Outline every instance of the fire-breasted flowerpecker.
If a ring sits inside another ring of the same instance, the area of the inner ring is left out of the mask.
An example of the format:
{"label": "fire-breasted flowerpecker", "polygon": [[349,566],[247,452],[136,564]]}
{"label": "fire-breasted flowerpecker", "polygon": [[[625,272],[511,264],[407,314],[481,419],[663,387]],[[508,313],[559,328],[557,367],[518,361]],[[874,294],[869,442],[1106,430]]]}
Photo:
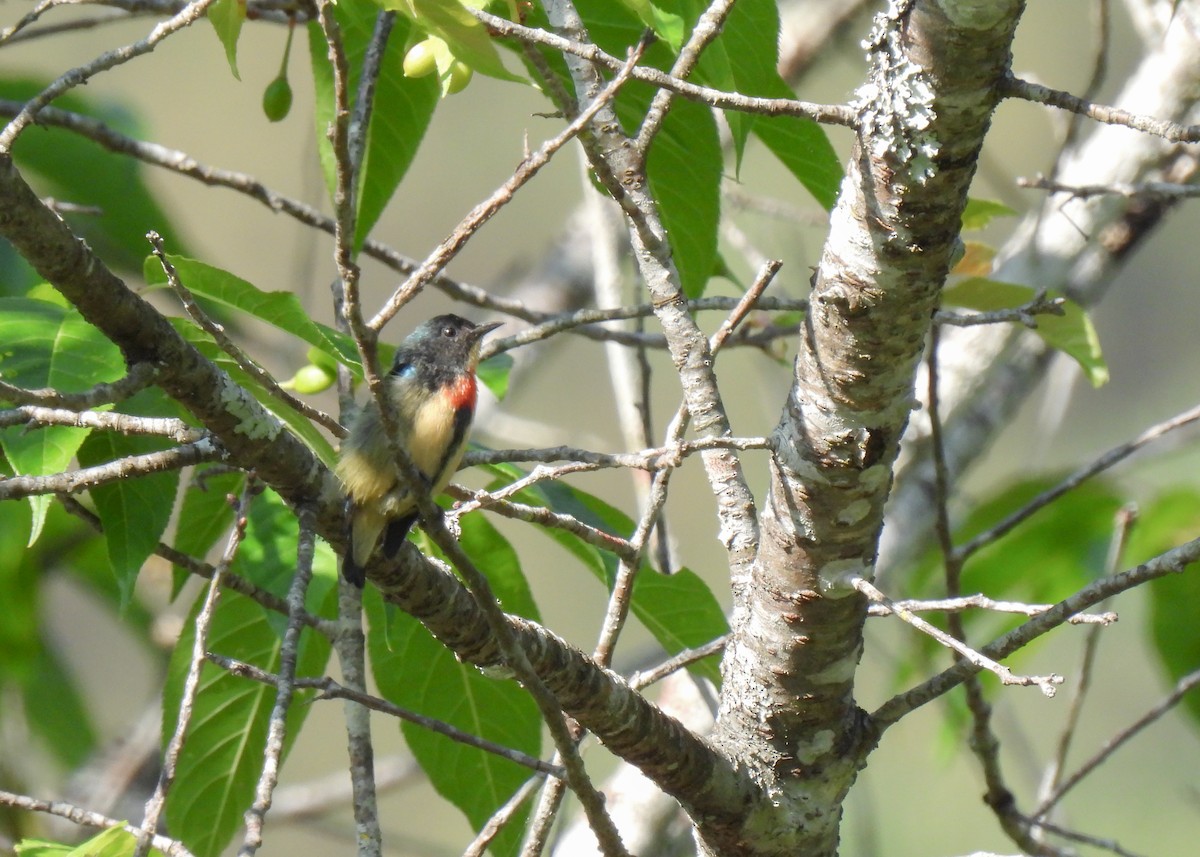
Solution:
{"label": "fire-breasted flowerpecker", "polygon": [[[461,462],[478,395],[475,373],[483,337],[501,323],[476,325],[456,315],[450,314],[435,317],[416,328],[399,346],[391,369],[384,381],[384,391],[398,419],[399,440],[427,483],[414,490],[426,490],[432,497],[442,491]],[[403,483],[394,464],[378,408],[369,400],[353,418],[347,438],[343,442],[336,471],[350,496],[350,546],[342,569],[347,580],[361,587],[365,581],[364,567],[383,536],[384,551],[393,557],[418,515],[412,487]]]}

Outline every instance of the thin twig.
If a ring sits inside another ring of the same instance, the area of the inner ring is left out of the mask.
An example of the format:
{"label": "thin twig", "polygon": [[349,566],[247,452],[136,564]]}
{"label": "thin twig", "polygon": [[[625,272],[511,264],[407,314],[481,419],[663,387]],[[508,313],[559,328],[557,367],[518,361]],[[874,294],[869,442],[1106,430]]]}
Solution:
{"label": "thin twig", "polygon": [[160,41],[202,18],[214,0],[195,0],[170,19],[159,23],[146,38],[132,44],[106,52],[90,62],[69,70],[46,87],[36,96],[27,102],[21,111],[0,133],[0,152],[11,152],[13,144],[24,129],[34,122],[40,109],[72,88],[85,84],[97,74],[129,61],[153,50]]}
{"label": "thin twig", "polygon": [[[1163,576],[1182,572],[1186,567],[1200,559],[1200,539],[1194,539],[1159,555],[1146,562],[1117,574],[1095,581],[1054,605],[1051,609],[1034,617],[980,649],[981,654],[993,660],[1006,657],[1067,621],[1068,617],[1075,615],[1113,596]],[[981,669],[974,664],[960,663],[947,669],[916,687],[895,696],[876,709],[870,716],[879,734],[910,712],[944,694]]]}
{"label": "thin twig", "polygon": [[[769,450],[773,447],[771,437],[709,437],[683,441],[671,446],[662,446],[631,453],[605,453],[565,446],[530,449],[481,449],[468,451],[463,458],[463,467],[491,464],[522,462],[537,462],[548,463],[558,461],[571,462],[559,468],[547,469],[538,468],[522,479],[523,487],[570,472],[581,472],[594,469],[622,467],[655,470],[678,467],[681,460],[694,454],[714,449],[741,450]],[[505,497],[510,493],[506,485],[492,496]]]}
{"label": "thin twig", "polygon": [[65,5],[73,5],[74,0],[42,0],[14,24],[0,31],[0,46],[4,45],[25,28],[38,20],[52,8]]}
{"label": "thin twig", "polygon": [[[77,824],[105,829],[119,827],[139,838],[147,832],[141,828],[120,820],[114,819],[93,811],[82,808],[68,802],[43,800],[7,791],[0,790],[0,805],[8,806],[26,811],[39,812],[64,818]],[[195,857],[181,842],[159,834],[154,834],[149,838],[153,847],[172,857]]]}
{"label": "thin twig", "polygon": [[209,437],[166,450],[128,456],[103,464],[60,473],[41,476],[16,476],[0,479],[0,501],[44,494],[72,494],[113,482],[150,474],[179,469],[199,463],[225,459],[225,450]]}
{"label": "thin twig", "polygon": [[1057,485],[1038,496],[993,527],[954,549],[956,554],[964,560],[985,546],[997,540],[1038,511],[1088,479],[1110,468],[1148,444],[1171,432],[1200,421],[1200,407],[1196,407],[1151,427],[1130,441],[1107,451],[1092,462],[1076,471]]}
{"label": "thin twig", "polygon": [[1010,76],[1005,83],[1006,95],[1055,107],[1083,115],[1103,123],[1124,126],[1165,139],[1170,142],[1183,143],[1200,142],[1200,126],[1193,125],[1187,126],[1147,116],[1132,113],[1118,108],[1098,104],[1063,91],[1057,90]]}
{"label": "thin twig", "polygon": [[[255,601],[265,609],[287,616],[290,612],[287,603],[276,595],[260,588],[232,571],[227,570],[222,574],[220,582],[222,586]],[[154,549],[154,554],[159,556],[191,574],[206,580],[211,580],[217,571],[212,565],[190,556],[160,542]],[[70,496],[60,495],[58,500],[68,512],[82,520],[98,532],[103,532],[103,526],[97,515]],[[301,622],[327,638],[332,639],[336,630],[334,623],[329,620],[306,612],[301,615]]]}
{"label": "thin twig", "polygon": [[515,816],[527,800],[535,793],[538,786],[545,777],[541,775],[535,775],[524,782],[503,806],[497,809],[464,851],[462,857],[482,857],[493,840]]}
{"label": "thin twig", "polygon": [[196,443],[204,439],[211,439],[210,433],[176,418],[156,418],[125,414],[113,411],[79,411],[30,405],[24,405],[11,410],[0,411],[0,427],[28,425],[32,428],[52,425],[67,426],[114,431],[129,435],[148,435],[164,437],[180,444]]}
{"label": "thin twig", "polygon": [[[1032,617],[1046,612],[1055,605],[1049,604],[1036,604],[997,600],[982,594],[973,594],[953,598],[933,599],[898,599],[893,602],[896,606],[913,613],[930,612],[960,612],[971,609],[980,609],[1003,613],[1013,613]],[[1071,624],[1084,624],[1107,625],[1115,623],[1119,618],[1115,612],[1108,611],[1101,613],[1084,613],[1071,616],[1067,621]],[[882,607],[870,607],[868,615],[874,616],[892,615],[891,611]]]}
{"label": "thin twig", "polygon": [[472,492],[467,489],[454,492],[471,497],[479,507],[490,509],[504,517],[563,530],[590,544],[613,553],[622,558],[633,558],[638,554],[629,542],[600,529],[584,523],[572,515],[556,512],[546,507],[523,504],[505,500],[499,500],[484,492]]}
{"label": "thin twig", "polygon": [[1180,678],[1169,695],[1127,727],[1121,730],[1106,742],[1096,754],[1081,765],[1079,769],[1064,779],[1055,791],[1041,803],[1031,815],[1034,820],[1040,819],[1064,798],[1066,794],[1103,763],[1116,751],[1146,728],[1161,718],[1182,701],[1185,695],[1200,685],[1200,669]]}
{"label": "thin twig", "polygon": [[269,720],[263,763],[256,789],[254,802],[245,814],[245,835],[238,857],[252,857],[263,844],[262,829],[266,814],[271,807],[286,737],[288,713],[290,709],[296,682],[297,652],[303,625],[302,618],[305,611],[305,596],[312,577],[315,548],[315,515],[311,506],[303,506],[298,513],[299,537],[297,545],[296,571],[287,595],[288,621],[281,644],[279,673],[275,684],[276,698]]}
{"label": "thin twig", "polygon": [[962,327],[1004,323],[1018,323],[1030,329],[1037,329],[1039,315],[1064,316],[1066,306],[1066,299],[1062,297],[1037,296],[1032,300],[1018,307],[991,311],[960,314],[940,309],[934,316],[934,324]]}
{"label": "thin twig", "polygon": [[[1068,840],[1093,846],[1113,853],[1121,857],[1145,857],[1143,855],[1127,850],[1114,840],[1091,836],[1080,832],[1071,830],[1045,821],[1037,822],[1029,819],[1021,818],[1020,822],[1028,825],[1032,828],[1041,829]],[[1073,856],[1075,851],[1070,851],[1065,854]],[[1064,853],[1056,850],[1055,853]]]}
{"label": "thin twig", "polygon": [[[712,0],[707,9],[699,16],[686,44],[680,50],[669,73],[670,77],[679,80],[687,78],[695,68],[703,51],[718,35],[736,0]],[[663,88],[656,93],[637,133],[635,144],[639,151],[648,151],[650,145],[665,120],[675,94],[672,90]]]}
{"label": "thin twig", "polygon": [[175,729],[165,749],[162,768],[154,793],[147,802],[140,836],[133,857],[145,857],[149,849],[175,775],[194,708],[202,665],[204,661],[208,635],[221,589],[221,578],[232,564],[245,534],[249,504],[259,489],[256,479],[248,478],[235,513],[235,522],[195,623],[192,655],[182,691]]}
{"label": "thin twig", "polygon": [[[369,122],[371,81],[360,81],[361,104],[351,107],[349,87],[350,72],[340,27],[331,0],[319,0],[317,10],[333,75],[333,119],[327,130],[335,165],[334,200],[334,259],[339,280],[334,285],[334,303],[356,344],[370,394],[378,404],[383,397],[374,332],[364,327],[359,290],[360,269],[355,259],[358,189],[366,132],[364,124]],[[349,765],[354,796],[353,802],[358,856],[381,857],[382,835],[379,819],[369,711],[354,700],[346,699],[343,706]],[[333,641],[345,684],[354,691],[365,692],[367,684],[361,590],[340,576],[338,582],[338,612],[339,632]],[[382,53],[391,25],[377,18],[372,55]],[[395,436],[395,418],[384,401],[380,405],[389,438]],[[346,373],[339,372],[343,391],[348,393]],[[369,71],[379,69],[372,59]]]}
{"label": "thin twig", "polygon": [[426,258],[393,294],[368,325],[374,331],[379,331],[388,321],[453,259],[478,229],[512,199],[514,194],[543,168],[555,153],[587,127],[596,114],[605,108],[628,81],[644,50],[644,45],[634,50],[602,93],[561,132],[546,142],[535,152],[525,156],[511,176],[486,200],[477,205]]}
{"label": "thin twig", "polygon": [[180,278],[176,269],[167,257],[161,236],[156,231],[150,231],[146,237],[167,278],[169,285],[179,298],[186,312],[199,327],[211,336],[218,346],[248,375],[263,387],[267,392],[304,416],[320,424],[336,437],[344,437],[347,431],[337,420],[299,399],[280,387],[274,378],[230,339],[222,326],[209,317]]}
{"label": "thin twig", "polygon": [[[449,724],[397,705],[388,700],[346,686],[329,677],[298,677],[291,682],[296,689],[315,690],[319,692],[317,699],[339,699],[352,701],[364,707],[428,729],[456,742],[499,756],[539,773],[561,778],[564,774],[563,769],[522,752],[479,737]],[[283,683],[283,676],[266,671],[252,664],[208,651],[206,658],[231,674],[276,687]]]}
{"label": "thin twig", "polygon": [[[337,222],[310,205],[272,190],[248,174],[211,167],[201,163],[182,151],[140,141],[119,134],[93,118],[47,106],[38,115],[38,124],[65,128],[92,140],[105,148],[196,180],[207,185],[223,187],[248,196],[268,207],[271,211],[286,214],[301,223],[333,235]],[[593,322],[654,314],[651,304],[611,310],[586,309],[578,311],[579,321],[571,321],[569,317],[536,311],[515,299],[499,296],[477,286],[458,281],[439,273],[430,283],[455,300],[521,319],[539,325],[513,337],[491,341],[483,348],[486,356],[552,335],[559,329],[569,329],[581,336],[594,340],[666,349],[666,340],[661,334],[641,334],[598,327]],[[407,278],[421,264],[384,243],[369,237],[362,244],[361,252]],[[770,326],[732,338],[730,345],[764,348],[778,338],[795,335],[795,326]],[[732,297],[707,297],[687,302],[689,311],[712,309],[727,310],[736,302]],[[808,306],[804,299],[766,298],[758,307],[765,310],[802,311]],[[0,98],[0,115],[16,115],[24,105]],[[559,319],[567,319],[567,323],[557,328]]]}
{"label": "thin twig", "polygon": [[[660,88],[668,89],[687,99],[718,108],[771,116],[787,115],[808,118],[820,123],[853,127],[856,117],[854,109],[847,105],[825,105],[784,98],[763,98],[722,91],[681,80],[655,68],[639,66],[631,72],[633,78]],[[502,37],[546,46],[556,51],[617,71],[624,62],[588,42],[575,40],[539,29],[527,27],[472,7],[470,12],[490,29]]]}
{"label": "thin twig", "polygon": [[967,645],[960,640],[941,630],[901,607],[863,578],[855,577],[850,580],[851,585],[874,603],[881,606],[899,619],[932,638],[981,670],[987,670],[995,674],[1004,685],[1037,686],[1048,698],[1055,695],[1057,685],[1062,683],[1064,677],[1054,674],[1043,676],[1023,676],[1014,674],[1006,667]]}
{"label": "thin twig", "polygon": [[[1039,802],[1044,803],[1058,789],[1070,749],[1081,719],[1092,680],[1100,636],[1100,627],[1093,626],[1085,636],[1082,656],[1077,680],[1074,684],[1066,719],[1060,734],[1054,755],[1042,779],[1042,784],[1039,789]],[[1111,575],[1119,570],[1125,547],[1137,514],[1135,505],[1129,504],[1117,511],[1116,522],[1105,565],[1105,575]]]}
{"label": "thin twig", "polygon": [[[1012,810],[1013,800],[1001,767],[999,738],[991,726],[993,710],[984,693],[978,674],[971,674],[963,683],[971,727],[970,748],[979,762],[986,786],[984,802],[994,813],[1001,827],[1011,839],[1025,850],[1034,852],[1033,836],[1027,827],[1016,823]],[[966,560],[955,553],[949,512],[950,492],[950,475],[943,441],[939,388],[940,329],[934,325],[930,332],[930,344],[927,361],[928,371],[928,403],[932,452],[935,476],[936,533],[943,558],[947,596],[954,598],[961,596],[961,574]],[[947,616],[948,637],[968,649],[965,623],[961,614],[953,612]],[[1053,696],[1056,688],[1050,683],[1041,686],[1046,696]],[[1050,676],[1051,680],[1061,684],[1061,676]],[[960,660],[970,661],[970,657],[962,656]]]}
{"label": "thin twig", "polygon": [[575,746],[573,736],[557,701],[534,670],[498,602],[487,579],[471,560],[437,514],[430,498],[421,497],[422,526],[460,573],[483,613],[503,655],[505,663],[536,703],[546,724],[566,770],[566,778],[572,790],[578,797],[606,857],[620,857],[626,853],[618,832],[604,809],[604,799],[592,783]]}
{"label": "thin twig", "polygon": [[636,690],[640,690],[663,679],[679,670],[683,669],[700,660],[723,651],[729,637],[727,633],[699,647],[683,650],[649,670],[641,670],[631,675],[628,680],[631,687]]}
{"label": "thin twig", "polygon": [[1052,180],[1039,175],[1032,178],[1019,178],[1015,181],[1019,187],[1045,190],[1055,193],[1065,193],[1075,198],[1082,199],[1104,195],[1117,195],[1129,198],[1142,197],[1155,197],[1169,199],[1182,199],[1200,196],[1200,186],[1192,184],[1182,184],[1173,182],[1151,181],[1134,183],[1116,182],[1110,184],[1088,185],[1073,185]]}
{"label": "thin twig", "polygon": [[35,405],[72,410],[83,410],[105,404],[116,404],[129,398],[152,384],[157,373],[155,367],[149,363],[141,362],[133,365],[126,376],[114,382],[97,384],[85,392],[69,393],[50,388],[38,389],[25,389],[0,380],[0,401],[23,405]]}

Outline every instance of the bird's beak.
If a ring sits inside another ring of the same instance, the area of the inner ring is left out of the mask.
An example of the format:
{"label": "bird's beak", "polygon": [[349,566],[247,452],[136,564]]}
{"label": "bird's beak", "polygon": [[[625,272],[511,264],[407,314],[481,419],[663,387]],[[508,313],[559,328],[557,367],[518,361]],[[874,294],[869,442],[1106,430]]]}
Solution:
{"label": "bird's beak", "polygon": [[475,327],[468,332],[469,339],[473,343],[479,343],[487,334],[496,329],[503,326],[504,322],[491,322],[493,323],[482,324]]}

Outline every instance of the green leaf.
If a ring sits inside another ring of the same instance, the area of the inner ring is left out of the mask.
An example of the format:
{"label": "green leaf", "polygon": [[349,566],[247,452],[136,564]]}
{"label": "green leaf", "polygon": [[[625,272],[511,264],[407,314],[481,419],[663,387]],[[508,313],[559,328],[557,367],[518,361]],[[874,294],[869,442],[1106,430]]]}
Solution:
{"label": "green leaf", "polygon": [[[295,573],[299,526],[297,518],[275,491],[267,490],[253,500],[247,520],[246,531],[233,565],[233,570],[259,587],[285,599]],[[315,613],[337,586],[337,560],[327,542],[319,541],[314,555],[313,576],[307,598],[309,610]],[[286,617],[269,611],[266,616],[281,636],[284,630]]]}
{"label": "green leaf", "polygon": [[241,29],[246,17],[246,9],[245,0],[215,0],[207,11],[207,15],[218,37],[225,49],[227,59],[234,78],[241,81],[237,66],[237,47]]}
{"label": "green leaf", "polygon": [[[175,268],[181,281],[194,295],[253,317],[295,336],[325,353],[333,356],[361,377],[361,370],[355,344],[351,338],[327,326],[313,321],[296,295],[289,291],[266,291],[228,271],[194,259],[170,255],[168,259]],[[144,266],[144,278],[149,285],[167,284],[167,277],[156,257],[146,256]]]}
{"label": "green leaf", "polygon": [[[166,471],[133,478],[124,478],[89,490],[102,524],[110,563],[118,584],[122,609],[130,603],[139,572],[144,562],[155,550],[171,516],[179,481],[179,471]],[[93,432],[78,450],[78,460],[82,467],[96,466],[131,456],[171,449],[174,445],[166,439],[148,436],[124,435],[113,432]],[[122,407],[123,412],[146,416],[175,416],[175,408],[155,400],[153,395],[140,395]]]}
{"label": "green leaf", "polygon": [[803,118],[782,116],[768,118],[759,116],[754,123],[753,132],[775,155],[779,160],[802,184],[823,208],[831,210],[837,198],[843,174],[841,166],[822,126]]}
{"label": "green leaf", "polygon": [[967,231],[983,230],[996,217],[1012,217],[1018,215],[1015,210],[997,201],[969,198],[962,216],[962,230]]}
{"label": "green leaf", "polygon": [[[263,763],[265,740],[276,693],[273,687],[233,676],[207,662],[202,666],[198,692],[174,786],[167,799],[166,820],[173,837],[181,839],[197,857],[217,857],[241,825],[244,813],[254,799],[254,788]],[[280,661],[280,640],[257,603],[228,589],[222,593],[207,642],[207,649],[277,673]],[[204,599],[199,597],[171,658],[164,695],[164,743],[175,732],[183,687],[192,655],[196,616]],[[297,676],[319,676],[324,670],[330,652],[329,642],[306,627],[302,632],[297,661]],[[298,691],[289,710],[284,755],[289,751],[311,707],[311,692]]]}
{"label": "green leaf", "polygon": [[[1064,315],[1042,314],[1037,316],[1036,333],[1050,346],[1064,352],[1078,363],[1093,387],[1103,386],[1109,380],[1109,372],[1101,351],[1098,335],[1087,313],[1076,303],[1068,299],[1064,304]],[[985,312],[1022,306],[1034,298],[1035,290],[1027,286],[978,277],[964,280],[945,290],[943,297],[945,303]],[[1050,297],[1059,296],[1054,292],[1049,292]]]}
{"label": "green leaf", "polygon": [[[209,469],[196,468],[184,493],[175,534],[174,548],[184,554],[201,560],[233,523],[234,509],[228,498],[239,495],[244,485],[245,475],[242,471],[213,472]],[[181,587],[191,576],[186,570],[176,568],[172,597],[178,596]]]}
{"label": "green leaf", "polygon": [[[658,574],[646,563],[639,571],[631,603],[632,611],[669,655],[687,648],[702,645],[726,633],[728,626],[723,610],[707,584],[690,570],[682,569],[671,575]],[[520,492],[513,498],[519,502],[545,507],[562,514],[567,514],[585,523],[616,536],[626,539],[634,530],[633,522],[624,513],[597,497],[560,482],[542,482]],[[613,585],[618,565],[615,556],[558,527],[538,528],[574,555],[609,590]],[[709,658],[689,668],[696,674],[720,684],[718,659]],[[484,468],[500,477],[497,485],[507,484],[525,474],[514,465],[489,465]]]}
{"label": "green leaf", "polygon": [[[151,228],[159,232],[170,247],[185,246],[168,213],[157,202],[145,179],[145,165],[127,155],[110,151],[69,129],[34,125],[18,139],[13,152],[17,166],[38,176],[38,193],[99,210],[99,214],[65,214],[72,229],[85,240],[108,265],[125,272],[140,272],[147,245],[145,235]],[[110,128],[135,139],[148,139],[151,135],[126,105],[77,89],[55,99],[54,106],[101,121]],[[50,81],[20,79],[0,81],[0,97],[23,103],[41,92]]]}
{"label": "green leaf", "polygon": [[[180,476],[176,470],[143,475],[135,479],[121,479],[89,490],[103,525],[109,560],[121,594],[122,607],[127,606],[132,597],[137,577],[144,562],[155,550],[169,520]],[[130,456],[169,449],[173,445],[158,438],[139,436],[126,436],[95,432],[81,446],[78,455],[80,465],[86,467],[102,464]]]}
{"label": "green leaf", "polygon": [[[367,588],[364,598],[370,623],[368,642],[373,675],[382,695],[393,702],[476,735],[536,757],[540,755],[542,724],[536,704],[515,682],[489,679],[475,668],[461,663],[412,617],[396,612],[387,634],[383,603],[374,588]],[[435,732],[404,722],[401,726],[407,744],[438,792],[460,809],[477,829],[531,776],[529,770],[506,759],[451,740]],[[500,833],[491,850],[496,855],[515,855],[519,849],[526,809]]]}
{"label": "green leaf", "polygon": [[[701,646],[728,632],[729,628],[724,612],[707,584],[690,569],[682,568],[670,575],[659,574],[646,567],[637,577],[631,606],[635,614],[668,653],[675,654],[684,649]],[[719,655],[714,655],[693,664],[689,669],[695,674],[708,679],[718,688],[721,683]]]}
{"label": "green leaf", "polygon": [[[714,117],[707,106],[676,98],[649,150],[646,167],[651,193],[656,201],[685,294],[690,298],[701,296],[715,266],[720,210],[720,183],[723,171],[723,155]],[[643,23],[627,8],[610,0],[581,0],[576,4],[595,43],[611,54],[622,57],[644,32]],[[625,134],[633,134],[641,126],[656,89],[633,82],[622,89],[615,102],[615,109]],[[649,45],[642,64],[668,70],[674,54],[663,41]]]}
{"label": "green leaf", "polygon": [[[647,174],[672,251],[686,297],[696,298],[702,295],[715,267],[720,211],[720,185],[723,169],[723,159],[716,123],[711,111],[706,106],[677,99],[651,146],[647,160]],[[622,100],[618,99],[618,115],[622,114]]]}
{"label": "green leaf", "polygon": [[[11,384],[28,388],[52,387],[64,392],[83,392],[98,382],[113,382],[123,374],[124,363],[119,350],[75,311],[55,304],[24,298],[0,298],[0,378]],[[33,431],[18,426],[0,430],[0,447],[16,474],[41,476],[64,472],[89,430],[62,426],[51,426]],[[41,531],[50,499],[49,494],[30,498],[34,516],[28,544],[33,545]]]}
{"label": "green leaf", "polygon": [[40,603],[44,573],[38,557],[25,548],[25,509],[17,503],[0,503],[0,602],[4,607],[0,612],[0,650],[5,654],[0,660],[0,689],[9,683],[19,685],[38,680],[37,665],[43,656],[40,623]]}
{"label": "green leaf", "polygon": [[[24,857],[129,857],[136,851],[137,839],[122,827],[113,827],[107,829],[78,845],[74,846],[34,839],[25,839],[15,845],[15,853]],[[163,857],[163,853],[158,849],[153,847],[147,853],[153,857]]]}
{"label": "green leaf", "polygon": [[513,366],[513,358],[508,352],[495,355],[480,363],[477,369],[477,375],[480,381],[498,398],[502,402],[507,392],[510,374]]}
{"label": "green leaf", "polygon": [[9,383],[24,387],[53,387],[64,392],[82,392],[97,383],[114,381],[123,374],[124,362],[117,347],[107,340],[100,331],[84,321],[77,311],[44,301],[21,298],[0,298],[0,376]]}
{"label": "green leaf", "polygon": [[476,565],[486,576],[500,604],[506,612],[513,613],[535,621],[540,621],[540,615],[518,557],[511,545],[482,512],[475,512],[458,519],[461,530],[458,540],[459,544]]}
{"label": "green leaf", "polygon": [[[1122,503],[1116,492],[1101,480],[1090,480],[1044,507],[999,540],[978,551],[967,563],[961,581],[963,593],[981,592],[993,598],[1038,603],[1055,603],[1105,573],[1105,562],[1113,534],[1115,516]],[[995,493],[971,512],[953,536],[958,545],[990,529],[1057,483],[1056,479],[1037,479],[1017,483]],[[1004,617],[974,610],[963,617],[985,639],[1017,625],[1023,618]],[[940,553],[932,550],[918,571],[913,583],[917,593],[944,594],[943,583],[933,577],[942,569]]]}
{"label": "green leaf", "polygon": [[14,852],[21,857],[64,857],[72,850],[74,846],[51,842],[44,840],[27,838],[15,843]]}
{"label": "green leaf", "polygon": [[[67,857],[131,857],[136,851],[137,840],[133,834],[122,828],[114,827],[100,833],[70,851]],[[152,847],[148,853],[156,857],[163,857],[162,851]]]}
{"label": "green leaf", "polygon": [[[1195,632],[1200,616],[1200,571],[1194,563],[1182,572],[1154,580],[1149,585],[1150,610],[1147,619],[1151,638],[1161,666],[1172,683],[1200,668],[1200,637]],[[1190,488],[1177,488],[1166,492],[1139,511],[1137,524],[1132,530],[1127,552],[1129,557],[1124,566],[1140,563],[1200,536],[1200,492]],[[1200,727],[1200,696],[1193,691],[1183,698],[1184,707],[1196,727]]]}
{"label": "green leaf", "polygon": [[[397,16],[381,62],[368,131],[363,163],[359,172],[357,194],[358,205],[355,247],[360,247],[378,220],[413,160],[439,100],[438,81],[431,77],[415,79],[404,76],[403,63],[406,47],[414,28],[406,17]],[[335,161],[327,131],[334,117],[333,77],[326,43],[318,22],[312,20],[308,27],[310,55],[315,89],[315,112],[319,158],[331,198],[335,187]],[[341,30],[350,73],[347,86],[352,100],[357,90],[362,66],[381,7],[367,0],[342,0],[333,7]]]}
{"label": "green leaf", "polygon": [[524,78],[511,72],[504,66],[487,30],[470,12],[463,0],[378,0],[381,7],[406,14],[425,32],[438,36],[448,44],[457,59],[479,72],[499,79],[527,83]]}
{"label": "green leaf", "polygon": [[676,53],[682,48],[685,26],[683,18],[679,15],[663,9],[648,0],[618,0],[623,5],[637,16],[638,20],[668,44]]}
{"label": "green leaf", "polygon": [[[697,69],[697,77],[708,85],[746,95],[773,98],[794,98],[795,94],[777,72],[778,45],[780,22],[775,0],[740,0],[730,13],[720,35],[704,53]],[[739,166],[747,134],[753,133],[826,210],[831,209],[836,199],[843,173],[840,161],[823,128],[809,119],[791,116],[765,117],[726,109],[725,114],[731,130]]]}
{"label": "green leaf", "polygon": [[213,362],[229,375],[233,381],[248,391],[259,403],[282,421],[317,454],[325,464],[332,466],[336,459],[336,455],[327,438],[305,417],[268,392],[263,387],[253,380],[202,330],[188,319],[170,319],[176,331],[182,336],[206,358]]}
{"label": "green leaf", "polygon": [[[44,638],[40,641],[40,651],[28,680],[21,687],[27,724],[31,732],[41,738],[42,743],[67,770],[75,770],[87,761],[96,748],[96,736],[88,707],[70,670],[54,650],[52,642]],[[5,601],[6,612],[10,605]]]}

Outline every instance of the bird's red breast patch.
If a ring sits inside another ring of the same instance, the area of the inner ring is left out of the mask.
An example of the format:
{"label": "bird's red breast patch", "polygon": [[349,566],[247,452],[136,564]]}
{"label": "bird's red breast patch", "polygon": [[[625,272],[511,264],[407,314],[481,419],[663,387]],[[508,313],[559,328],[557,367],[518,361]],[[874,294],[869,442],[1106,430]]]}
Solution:
{"label": "bird's red breast patch", "polygon": [[477,388],[476,379],[473,373],[468,373],[458,377],[447,387],[444,395],[453,409],[465,408],[474,409],[477,397]]}

